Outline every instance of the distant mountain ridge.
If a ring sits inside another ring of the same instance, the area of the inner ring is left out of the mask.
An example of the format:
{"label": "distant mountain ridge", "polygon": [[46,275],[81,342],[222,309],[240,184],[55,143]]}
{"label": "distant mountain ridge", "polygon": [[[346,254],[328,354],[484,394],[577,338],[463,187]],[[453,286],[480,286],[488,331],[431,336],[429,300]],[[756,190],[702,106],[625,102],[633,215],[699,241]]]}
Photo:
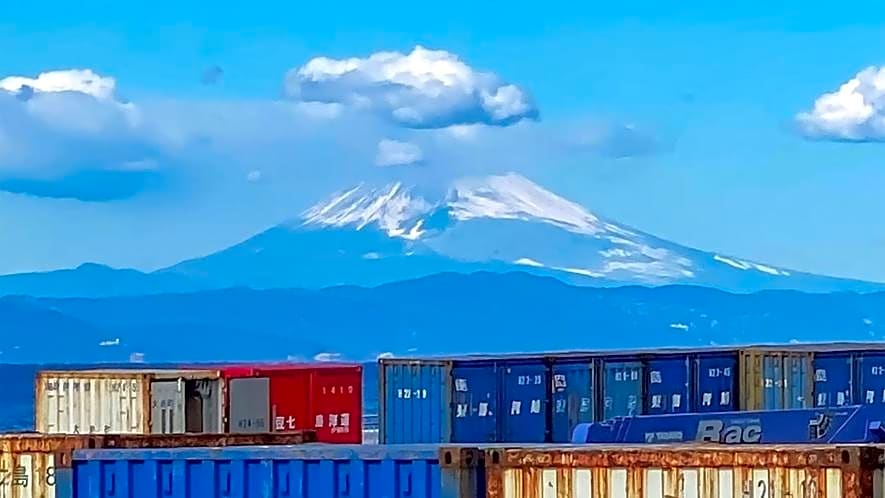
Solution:
{"label": "distant mountain ridge", "polygon": [[11,324],[0,337],[0,362],[54,362],[125,361],[138,352],[149,362],[337,358],[361,361],[388,354],[413,355],[518,352],[559,350],[693,346],[801,341],[880,341],[885,339],[885,292],[862,294],[850,293],[810,294],[792,291],[768,291],[751,294],[736,294],[700,287],[683,286],[594,288],[567,285],[555,279],[526,274],[481,272],[472,274],[447,273],[368,288],[348,286],[314,290],[293,289],[259,290],[239,288],[188,293],[90,299],[63,299],[16,297],[0,298],[0,323]]}
{"label": "distant mountain ridge", "polygon": [[655,286],[677,284],[705,286],[735,292],[788,289],[816,292],[852,291],[867,292],[885,289],[884,284],[812,275],[738,258],[685,247],[601,217],[520,176],[513,174],[480,178],[463,178],[437,190],[399,182],[383,185],[360,185],[335,194],[305,211],[300,217],[258,234],[234,246],[151,273],[89,265],[66,271],[0,276],[0,295],[18,294],[53,297],[97,297],[165,293],[241,287],[261,289],[286,288],[321,288],[340,285],[372,286],[441,273],[506,272],[518,271],[556,278],[569,284],[597,286],[634,285]]}

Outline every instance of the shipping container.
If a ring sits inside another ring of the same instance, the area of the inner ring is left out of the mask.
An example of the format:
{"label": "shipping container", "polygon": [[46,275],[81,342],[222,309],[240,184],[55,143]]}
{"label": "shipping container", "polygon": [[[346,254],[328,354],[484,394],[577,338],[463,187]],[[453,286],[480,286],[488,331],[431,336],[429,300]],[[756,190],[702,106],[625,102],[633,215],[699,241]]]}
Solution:
{"label": "shipping container", "polygon": [[596,389],[595,363],[591,358],[583,361],[566,360],[562,361],[554,360],[552,367],[552,390],[553,410],[551,422],[551,441],[555,443],[567,443],[570,439],[573,428],[579,424],[595,421]]}
{"label": "shipping container", "polygon": [[652,415],[620,418],[609,421],[580,424],[573,430],[572,442],[576,444],[599,444],[620,443],[635,444],[648,443],[652,444],[698,442],[709,442],[725,444],[822,444],[885,443],[885,414],[877,407],[859,405],[857,406],[790,410]]}
{"label": "shipping container", "polygon": [[862,404],[885,405],[885,352],[864,352],[857,355],[856,360],[856,366],[858,377],[857,386],[858,384],[857,401]]}
{"label": "shipping container", "polygon": [[882,448],[871,446],[754,446],[750,447],[672,446],[645,445],[636,447],[560,447],[504,449],[485,450],[486,489],[488,498],[770,498],[883,498]]}
{"label": "shipping container", "polygon": [[476,493],[483,485],[478,470],[479,459],[471,449],[449,451],[446,457],[446,471],[441,470],[439,445],[352,446],[348,445],[306,445],[302,446],[210,449],[128,450],[81,450],[74,453],[73,476],[76,498],[106,498],[127,497],[154,498],[211,498],[234,497],[292,498],[481,498]]}
{"label": "shipping container", "polygon": [[224,397],[221,373],[217,370],[192,370],[188,369],[150,370],[115,370],[45,371],[39,373],[36,380],[36,428],[38,432],[50,434],[118,434],[223,432]]}
{"label": "shipping container", "polygon": [[814,367],[814,388],[813,399],[815,407],[840,407],[854,404],[855,353],[849,352],[835,352],[831,353],[817,352],[814,357],[813,363]]}
{"label": "shipping container", "polygon": [[320,442],[347,444],[357,444],[362,442],[362,366],[358,364],[281,364],[227,365],[219,368],[227,385],[226,400],[226,426],[231,433],[280,432],[311,429],[316,431]]}
{"label": "shipping container", "polygon": [[501,401],[499,436],[496,441],[528,443],[541,443],[549,441],[549,418],[548,414],[551,382],[549,374],[550,370],[545,358],[507,361],[501,363],[498,368],[499,382],[499,390]]}
{"label": "shipping container", "polygon": [[643,396],[643,364],[639,361],[624,361],[617,359],[611,360],[605,359],[603,363],[603,388],[602,411],[603,419],[609,419],[620,416],[635,415],[641,413]]}
{"label": "shipping container", "polygon": [[808,408],[813,395],[813,351],[792,350],[742,349],[740,353],[740,376],[741,410],[764,410]]}
{"label": "shipping container", "polygon": [[0,495],[4,498],[71,498],[73,494],[72,460],[74,450],[84,448],[155,448],[205,446],[219,447],[249,444],[278,445],[282,444],[289,445],[316,441],[315,433],[309,432],[296,432],[282,435],[262,434],[239,436],[212,434],[184,435],[78,435],[8,434],[0,435]]}
{"label": "shipping container", "polygon": [[643,369],[646,373],[644,403],[643,413],[651,414],[684,413],[690,410],[692,400],[691,396],[694,390],[690,389],[691,369],[691,362],[688,355],[653,357],[647,358]]}
{"label": "shipping container", "polygon": [[453,392],[454,416],[452,424],[452,443],[493,443],[499,441],[498,419],[499,409],[498,363],[493,361],[480,361],[460,362],[455,363],[452,370],[454,393]]}
{"label": "shipping container", "polygon": [[450,442],[452,433],[452,361],[382,359],[379,363],[380,386],[379,391],[379,441],[384,444],[433,443]]}
{"label": "shipping container", "polygon": [[693,411],[702,413],[711,412],[734,411],[738,409],[736,392],[738,385],[738,352],[718,352],[716,353],[698,353],[694,359],[695,369],[693,376],[695,380],[695,386],[692,403]]}

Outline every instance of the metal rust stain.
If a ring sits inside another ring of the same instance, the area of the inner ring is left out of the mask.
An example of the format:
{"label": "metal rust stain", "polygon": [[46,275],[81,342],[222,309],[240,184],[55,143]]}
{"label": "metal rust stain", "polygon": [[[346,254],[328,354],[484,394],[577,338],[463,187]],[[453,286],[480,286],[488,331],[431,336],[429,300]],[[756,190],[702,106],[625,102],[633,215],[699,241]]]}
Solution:
{"label": "metal rust stain", "polygon": [[282,433],[213,434],[209,433],[189,434],[125,435],[114,435],[104,436],[105,448],[160,448],[195,447],[255,446],[292,445],[317,442],[316,431],[295,431]]}

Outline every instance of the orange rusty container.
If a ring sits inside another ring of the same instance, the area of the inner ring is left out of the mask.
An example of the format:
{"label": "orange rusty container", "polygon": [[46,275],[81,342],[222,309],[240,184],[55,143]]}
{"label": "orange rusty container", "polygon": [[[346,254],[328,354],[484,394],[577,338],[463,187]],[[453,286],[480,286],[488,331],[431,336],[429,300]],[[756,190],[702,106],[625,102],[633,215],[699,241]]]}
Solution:
{"label": "orange rusty container", "polygon": [[[883,498],[883,448],[871,446],[818,447],[812,446],[698,446],[694,445],[664,446],[645,445],[636,447],[558,446],[511,448],[488,448],[480,452],[485,464],[486,498],[833,498]],[[443,448],[442,465],[463,466],[464,448]]]}

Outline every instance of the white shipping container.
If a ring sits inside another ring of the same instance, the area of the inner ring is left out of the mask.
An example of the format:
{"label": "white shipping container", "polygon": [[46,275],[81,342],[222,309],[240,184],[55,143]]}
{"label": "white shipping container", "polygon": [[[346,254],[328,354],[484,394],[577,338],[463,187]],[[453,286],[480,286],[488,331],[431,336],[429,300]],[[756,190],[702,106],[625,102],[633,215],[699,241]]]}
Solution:
{"label": "white shipping container", "polygon": [[85,371],[45,371],[38,374],[36,390],[36,428],[38,432],[48,434],[134,434],[202,432],[223,433],[223,384],[219,371],[173,370],[89,370]]}

